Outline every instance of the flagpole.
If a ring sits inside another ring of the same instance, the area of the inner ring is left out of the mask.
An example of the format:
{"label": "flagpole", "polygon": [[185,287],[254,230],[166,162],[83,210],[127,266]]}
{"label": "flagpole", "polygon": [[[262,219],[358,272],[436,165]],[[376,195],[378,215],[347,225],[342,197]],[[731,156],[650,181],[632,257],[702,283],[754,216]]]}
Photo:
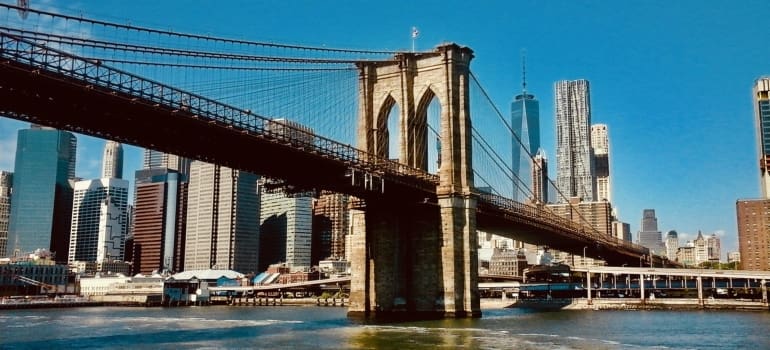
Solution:
{"label": "flagpole", "polygon": [[412,29],[411,35],[412,41],[412,51],[414,54],[415,50],[415,43],[416,39],[419,34],[418,30],[417,28],[413,26]]}

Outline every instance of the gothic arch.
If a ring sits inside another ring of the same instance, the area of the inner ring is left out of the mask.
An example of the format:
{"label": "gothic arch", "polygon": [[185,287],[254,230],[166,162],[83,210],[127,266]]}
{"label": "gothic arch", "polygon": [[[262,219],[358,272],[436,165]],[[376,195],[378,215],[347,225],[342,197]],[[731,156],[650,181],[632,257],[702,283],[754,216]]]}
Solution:
{"label": "gothic arch", "polygon": [[[380,105],[379,111],[374,122],[374,154],[381,158],[386,159],[392,158],[400,155],[393,155],[389,154],[389,146],[391,142],[400,142],[400,140],[392,140],[391,137],[388,126],[389,117],[394,107],[398,107],[398,105],[392,94],[388,94]],[[404,132],[400,131],[396,136],[400,136]]]}

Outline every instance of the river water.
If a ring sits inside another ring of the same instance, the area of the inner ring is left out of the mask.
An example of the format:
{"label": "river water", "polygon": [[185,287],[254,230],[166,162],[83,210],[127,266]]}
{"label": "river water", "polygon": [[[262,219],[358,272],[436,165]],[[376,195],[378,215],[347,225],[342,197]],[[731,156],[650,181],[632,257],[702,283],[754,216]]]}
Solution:
{"label": "river water", "polygon": [[0,349],[58,349],[65,348],[132,349],[236,348],[301,349],[469,349],[770,349],[770,313],[737,311],[564,311],[540,312],[517,309],[484,309],[483,318],[382,324],[363,324],[346,318],[346,309],[338,307],[293,306],[259,307],[207,306],[209,307],[143,308],[100,307],[0,311]]}

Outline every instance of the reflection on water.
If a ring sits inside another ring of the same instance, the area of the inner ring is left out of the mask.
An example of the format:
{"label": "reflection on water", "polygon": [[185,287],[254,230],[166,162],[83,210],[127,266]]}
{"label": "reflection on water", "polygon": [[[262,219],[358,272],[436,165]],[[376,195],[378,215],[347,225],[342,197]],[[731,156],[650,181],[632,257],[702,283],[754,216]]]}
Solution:
{"label": "reflection on water", "polygon": [[766,336],[770,323],[770,314],[765,312],[703,311],[572,311],[538,312],[515,309],[485,310],[482,319],[439,320],[418,322],[377,324],[355,322],[346,318],[346,309],[337,307],[239,307],[214,306],[185,308],[91,308],[7,311],[0,314],[0,349],[66,348],[145,348],[174,349],[191,348],[408,349],[462,348],[471,349],[681,349],[770,348],[770,337]]}

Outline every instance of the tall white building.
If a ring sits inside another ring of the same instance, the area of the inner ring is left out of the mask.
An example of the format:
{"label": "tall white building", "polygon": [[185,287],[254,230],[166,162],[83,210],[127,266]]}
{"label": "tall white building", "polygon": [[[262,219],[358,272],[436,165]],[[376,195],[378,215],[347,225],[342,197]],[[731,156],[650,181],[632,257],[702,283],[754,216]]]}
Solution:
{"label": "tall white building", "polygon": [[312,196],[288,196],[280,191],[262,191],[261,198],[260,228],[261,232],[260,248],[261,268],[265,268],[271,264],[284,263],[293,271],[301,271],[310,268],[311,262],[312,204]]}
{"label": "tall white building", "polygon": [[572,81],[559,81],[555,83],[556,124],[557,130],[557,185],[563,196],[559,197],[559,202],[566,202],[569,198],[577,197],[584,201],[596,201],[596,187],[594,158],[592,154],[590,129],[591,117],[589,82],[583,79]]}
{"label": "tall white building", "polygon": [[698,235],[694,241],[693,239],[693,245],[695,249],[694,255],[695,265],[700,264],[709,260],[708,247],[707,240],[703,236],[701,231],[699,229]]}
{"label": "tall white building", "polygon": [[610,160],[609,162],[610,153],[608,131],[606,124],[596,124],[591,126],[591,142],[594,158],[596,181],[596,201],[611,201]]}
{"label": "tall white building", "polygon": [[101,178],[114,178],[121,179],[123,174],[123,149],[120,143],[113,141],[107,141],[104,149],[102,169],[102,174]]}
{"label": "tall white building", "polygon": [[254,174],[200,161],[193,161],[190,167],[186,227],[184,270],[209,269],[227,269],[245,273],[257,272],[257,266],[259,258],[259,199],[257,187],[258,177]]}
{"label": "tall white building", "polygon": [[672,230],[667,233],[665,242],[664,242],[666,249],[666,257],[672,261],[676,261],[677,257],[677,252],[679,248],[679,244],[678,233],[674,230]]}
{"label": "tall white building", "polygon": [[101,179],[79,181],[75,183],[68,258],[69,262],[77,261],[94,262],[99,263],[123,259],[125,237],[128,229],[128,181],[114,178],[103,178]]}

